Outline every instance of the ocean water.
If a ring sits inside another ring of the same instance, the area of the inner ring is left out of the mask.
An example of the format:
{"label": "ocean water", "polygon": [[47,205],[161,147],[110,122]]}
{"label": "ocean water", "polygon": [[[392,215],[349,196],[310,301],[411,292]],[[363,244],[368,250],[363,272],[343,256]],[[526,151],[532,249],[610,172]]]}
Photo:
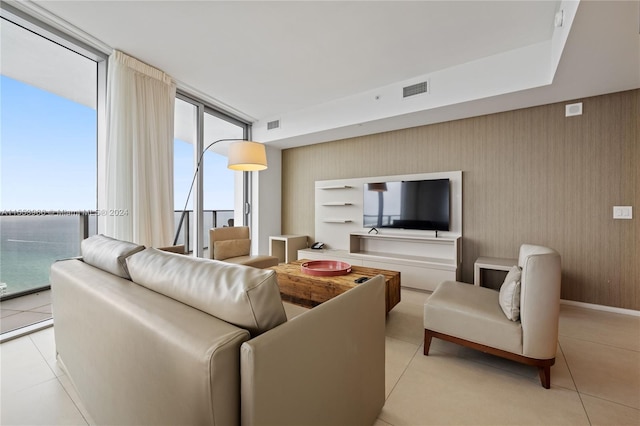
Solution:
{"label": "ocean water", "polygon": [[[58,260],[80,255],[80,216],[0,216],[0,281],[7,285],[5,295],[47,285],[49,284],[49,271],[51,264]],[[89,216],[89,232],[91,236],[96,233],[96,223],[95,216]]]}
{"label": "ocean water", "polygon": [[[49,272],[51,264],[58,260],[80,256],[80,216],[63,215],[53,216],[39,215],[41,216],[0,216],[0,282],[5,283],[7,287],[4,294],[6,295],[48,285],[49,281]],[[227,226],[229,219],[233,218],[234,214],[233,210],[221,210],[215,211],[207,210],[204,215],[205,229]],[[90,215],[89,220],[89,235],[95,235],[97,231],[96,215]],[[181,212],[177,211],[175,215],[175,222],[177,226]],[[178,241],[180,245],[184,240],[184,232],[182,232]],[[208,246],[208,232],[205,232],[205,245]],[[192,221],[192,212],[188,212],[190,216]]]}

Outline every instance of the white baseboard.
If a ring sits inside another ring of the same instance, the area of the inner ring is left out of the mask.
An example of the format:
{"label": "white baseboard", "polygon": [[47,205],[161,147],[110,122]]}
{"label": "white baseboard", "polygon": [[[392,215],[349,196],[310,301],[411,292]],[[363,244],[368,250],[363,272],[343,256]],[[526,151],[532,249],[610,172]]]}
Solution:
{"label": "white baseboard", "polygon": [[607,306],[574,301],[561,299],[560,303],[565,305],[574,306],[590,309],[609,312],[614,313],[635,316],[640,316],[640,311],[636,310],[620,308]]}

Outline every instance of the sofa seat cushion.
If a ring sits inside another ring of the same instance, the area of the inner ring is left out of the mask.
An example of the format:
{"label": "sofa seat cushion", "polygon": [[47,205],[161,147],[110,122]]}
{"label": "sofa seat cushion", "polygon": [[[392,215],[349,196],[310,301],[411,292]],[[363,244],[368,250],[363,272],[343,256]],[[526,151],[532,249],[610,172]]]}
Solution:
{"label": "sofa seat cushion", "polygon": [[223,260],[226,262],[242,265],[249,266],[262,269],[267,268],[278,265],[279,261],[278,257],[263,255],[249,255],[245,256],[240,256]]}
{"label": "sofa seat cushion", "polygon": [[81,243],[81,248],[82,260],[86,263],[99,269],[129,280],[131,279],[125,260],[129,256],[142,250],[144,250],[144,246],[124,241],[117,240],[100,234],[84,239]]}
{"label": "sofa seat cushion", "polygon": [[522,354],[522,330],[520,322],[515,322],[507,319],[500,306],[498,299],[499,293],[495,290],[458,282],[448,281],[440,284],[426,302],[424,306],[424,328],[430,330],[457,337],[466,340],[518,354]]}
{"label": "sofa seat cushion", "polygon": [[152,248],[148,248],[127,259],[128,268],[134,282],[219,318],[230,323],[248,330],[254,337],[286,321],[286,317],[277,282],[275,271],[258,269],[212,260],[197,258],[160,251]]}

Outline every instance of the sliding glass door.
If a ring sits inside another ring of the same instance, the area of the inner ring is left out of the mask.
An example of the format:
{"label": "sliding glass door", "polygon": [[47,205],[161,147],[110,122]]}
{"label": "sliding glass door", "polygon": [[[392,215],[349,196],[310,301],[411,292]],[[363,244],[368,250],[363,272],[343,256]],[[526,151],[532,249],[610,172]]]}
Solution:
{"label": "sliding glass door", "polygon": [[[101,58],[90,58],[46,37],[48,31],[3,10],[1,22],[1,43],[2,68],[0,98],[2,109],[1,119],[0,204],[0,294],[9,297],[36,291],[49,285],[49,267],[56,260],[80,255],[80,240],[97,232],[97,155],[98,121],[98,83]],[[8,18],[13,17],[20,25]]]}
{"label": "sliding glass door", "polygon": [[244,175],[240,172],[235,172],[227,169],[227,150],[231,139],[240,140],[245,139],[248,131],[248,124],[235,119],[185,95],[179,94],[176,100],[174,155],[174,193],[176,214],[177,244],[188,244],[189,250],[199,257],[208,257],[209,239],[209,229],[215,227],[243,225]]}
{"label": "sliding glass door", "polygon": [[195,221],[193,213],[192,194],[195,165],[194,160],[195,144],[198,138],[197,130],[198,114],[198,106],[191,103],[181,98],[177,98],[175,103],[174,148],[174,210],[176,237],[173,244],[185,244],[188,252],[193,250],[192,238],[195,228]]}

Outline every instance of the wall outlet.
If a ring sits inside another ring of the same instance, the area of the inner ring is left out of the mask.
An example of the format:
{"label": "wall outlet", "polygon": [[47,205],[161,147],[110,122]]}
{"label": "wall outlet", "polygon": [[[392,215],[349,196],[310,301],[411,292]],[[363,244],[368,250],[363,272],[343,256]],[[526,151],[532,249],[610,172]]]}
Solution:
{"label": "wall outlet", "polygon": [[632,219],[632,206],[614,206],[613,209],[613,218],[616,219]]}

